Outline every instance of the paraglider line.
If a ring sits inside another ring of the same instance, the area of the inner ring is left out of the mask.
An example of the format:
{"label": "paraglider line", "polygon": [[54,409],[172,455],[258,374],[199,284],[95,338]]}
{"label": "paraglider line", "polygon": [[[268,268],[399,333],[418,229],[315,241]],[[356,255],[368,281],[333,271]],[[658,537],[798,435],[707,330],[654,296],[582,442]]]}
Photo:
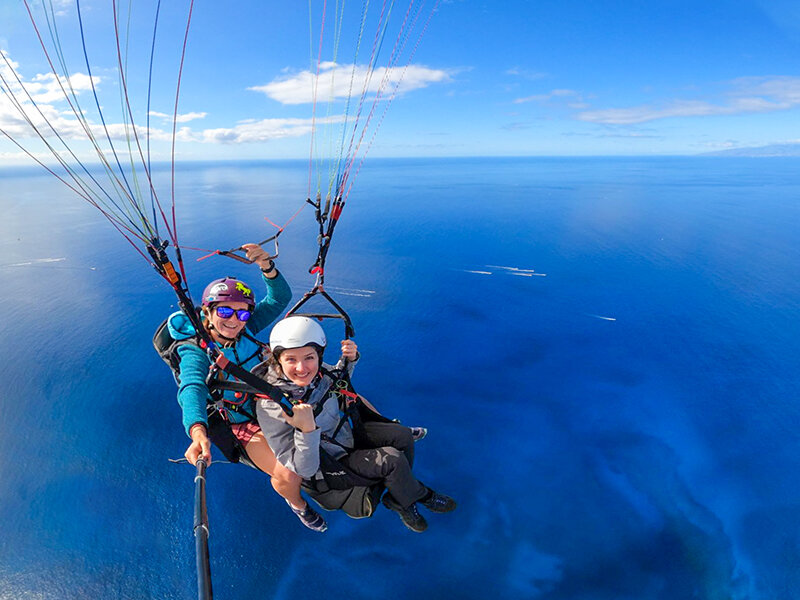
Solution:
{"label": "paraglider line", "polygon": [[[108,176],[115,190],[123,196],[127,196],[129,201],[133,202],[129,185],[126,190],[108,162],[102,150],[99,146],[87,120],[84,115],[72,84],[60,44],[52,2],[51,0],[49,4],[51,17],[45,9],[45,15],[54,49],[63,70],[65,82],[71,91],[68,95],[56,71],[30,9],[26,3],[29,16],[46,58],[66,100],[77,120],[85,132]],[[119,211],[130,217],[130,213],[118,205],[112,199],[88,171],[88,170],[61,138],[43,114],[42,116],[71,155],[114,206]],[[87,59],[87,65],[91,86],[95,86]],[[80,7],[78,5],[78,12],[79,22],[82,28]],[[62,164],[66,170],[71,171],[68,167]],[[85,41],[83,46],[85,55]],[[31,102],[36,106],[31,97]],[[37,105],[37,110],[42,114]],[[124,173],[121,169],[122,174],[124,179]],[[101,121],[103,116],[101,112]]]}
{"label": "paraglider line", "polygon": [[[112,0],[112,7],[114,18],[114,27],[117,52],[118,65],[120,69],[120,82],[127,112],[140,158],[142,162],[150,189],[154,195],[156,203],[161,206],[154,188],[151,175],[147,166],[145,157],[140,142],[137,129],[134,120],[127,88],[127,83],[122,62],[122,56],[120,44],[118,16],[117,18],[116,0]],[[175,223],[173,217],[173,228],[170,228],[165,215],[164,218],[169,237],[175,242],[175,235],[174,231]],[[137,209],[141,215],[141,210],[137,205]],[[142,219],[146,219],[142,213]]]}
{"label": "paraglider line", "polygon": [[[183,70],[194,4],[194,0],[190,0],[189,8],[181,54],[181,58],[178,73],[173,118],[172,144],[171,147],[171,188],[172,214],[173,232],[177,231],[175,204],[175,156],[176,140],[177,118],[182,77]],[[173,239],[173,243],[176,249],[180,270],[184,280],[186,280],[185,270],[178,243],[177,235],[175,234]]]}
{"label": "paraglider line", "polygon": [[[157,31],[160,12],[161,0],[159,0],[156,9],[150,55],[148,78],[147,104],[146,127],[146,134],[147,158],[148,170],[152,173],[151,161],[150,138],[150,121],[152,88],[152,79],[155,49]],[[150,198],[156,235],[158,238],[158,222],[155,207],[153,191],[151,187],[150,192]]]}
{"label": "paraglider line", "polygon": [[[0,52],[4,61],[14,75],[17,82],[30,103],[34,107],[55,136],[85,173],[114,207],[124,215],[128,216],[125,210],[120,207],[99,183],[84,164],[75,154],[42,111],[32,97],[20,79],[16,71],[11,66],[5,52]],[[27,114],[20,101],[11,93],[11,87],[0,72],[0,78],[6,87],[3,91],[18,111],[22,117],[39,137],[42,142],[50,151],[54,157],[71,176],[75,182],[89,194],[90,192],[85,188],[85,184],[79,183],[80,179],[67,164],[53,146],[48,142],[43,134]],[[40,35],[39,41],[55,76],[55,70]],[[58,81],[65,98],[75,112],[74,107],[67,96],[67,92],[61,84],[61,79],[56,75]],[[138,229],[135,223],[128,217],[131,226]],[[32,22],[38,36],[38,29],[34,21]],[[33,15],[29,12],[31,19],[33,19]],[[83,122],[84,130],[86,130],[86,126]]]}
{"label": "paraglider line", "polygon": [[[312,96],[312,112],[311,139],[309,159],[308,197],[312,196],[311,195],[314,147],[315,140],[316,122],[317,90],[318,92],[319,76],[322,53],[322,46],[325,27],[325,23],[327,0],[324,0],[323,5],[317,59],[316,72],[314,80]],[[310,0],[309,1],[309,7],[311,6]],[[309,13],[312,11],[309,9]]]}
{"label": "paraglider line", "polygon": [[[436,0],[430,12],[420,33],[398,80],[379,120],[373,132],[372,137],[365,150],[362,156],[359,164],[347,190],[344,194],[345,199],[348,197],[354,182],[360,172],[365,160],[366,156],[371,148],[376,137],[378,131],[384,120],[389,108],[397,95],[399,88],[423,38],[427,31],[431,20],[438,7],[440,0]],[[416,22],[421,12],[421,7],[425,5],[423,2],[415,16],[408,33],[409,35],[416,25]],[[401,48],[405,46],[406,40]]]}

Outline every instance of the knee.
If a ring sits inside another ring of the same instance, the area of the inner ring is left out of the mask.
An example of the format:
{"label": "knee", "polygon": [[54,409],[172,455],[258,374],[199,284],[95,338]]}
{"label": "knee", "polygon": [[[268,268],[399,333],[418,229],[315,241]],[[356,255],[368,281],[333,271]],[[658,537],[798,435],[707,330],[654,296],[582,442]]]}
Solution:
{"label": "knee", "polygon": [[302,481],[301,477],[278,462],[272,475],[273,482],[285,485],[300,485]]}
{"label": "knee", "polygon": [[385,446],[379,449],[388,456],[398,458],[402,455],[402,451],[395,447],[391,446]]}
{"label": "knee", "polygon": [[414,440],[412,434],[411,429],[403,426],[398,433],[398,446],[401,448],[408,448],[414,446]]}
{"label": "knee", "polygon": [[390,446],[386,446],[379,449],[379,461],[389,465],[395,465],[402,462],[407,462],[404,453],[400,449]]}
{"label": "knee", "polygon": [[394,447],[404,450],[408,448],[413,447],[414,443],[412,433],[410,428],[398,423],[390,423],[384,425],[384,429],[380,430],[386,436],[384,441]]}

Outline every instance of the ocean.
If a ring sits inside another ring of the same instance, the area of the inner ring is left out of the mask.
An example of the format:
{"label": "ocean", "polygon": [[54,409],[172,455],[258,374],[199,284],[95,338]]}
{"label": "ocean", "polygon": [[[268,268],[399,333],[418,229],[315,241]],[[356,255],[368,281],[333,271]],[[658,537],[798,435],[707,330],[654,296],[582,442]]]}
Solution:
{"label": "ocean", "polygon": [[[800,158],[657,158],[369,159],[359,175],[332,242],[325,287],[352,316],[362,359],[354,376],[355,387],[384,413],[430,430],[418,444],[415,471],[423,482],[460,502],[455,513],[429,516],[429,531],[415,535],[383,507],[365,521],[327,512],[329,530],[322,535],[304,529],[260,473],[239,465],[213,464],[207,473],[212,581],[216,598],[533,598],[551,600],[791,600],[800,595],[800,408],[798,397],[800,342]],[[45,172],[31,168],[0,171],[2,306],[2,419],[0,423],[0,599],[183,599],[196,597],[192,514],[194,469],[168,462],[187,448],[171,374],[150,346],[155,327],[176,307],[172,291],[98,212]],[[228,248],[267,237],[301,206],[308,189],[307,162],[179,164],[177,175],[177,221],[181,244],[207,249]],[[309,206],[282,233],[278,263],[298,298],[314,284],[308,270],[316,254],[316,227]],[[220,257],[197,261],[206,252],[186,250],[187,275],[196,298],[208,280],[228,274],[257,282],[257,269]],[[169,189],[169,170],[156,171],[158,189]],[[325,324],[330,339],[341,337],[336,324]]]}

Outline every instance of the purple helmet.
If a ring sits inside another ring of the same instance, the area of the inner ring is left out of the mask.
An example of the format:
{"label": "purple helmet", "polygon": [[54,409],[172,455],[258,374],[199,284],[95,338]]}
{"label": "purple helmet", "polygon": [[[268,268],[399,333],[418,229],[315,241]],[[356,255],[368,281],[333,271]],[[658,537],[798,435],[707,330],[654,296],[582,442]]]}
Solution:
{"label": "purple helmet", "polygon": [[202,300],[202,306],[207,307],[213,303],[224,302],[243,302],[248,304],[251,308],[255,306],[255,297],[250,287],[243,282],[233,278],[227,277],[213,281],[204,289]]}

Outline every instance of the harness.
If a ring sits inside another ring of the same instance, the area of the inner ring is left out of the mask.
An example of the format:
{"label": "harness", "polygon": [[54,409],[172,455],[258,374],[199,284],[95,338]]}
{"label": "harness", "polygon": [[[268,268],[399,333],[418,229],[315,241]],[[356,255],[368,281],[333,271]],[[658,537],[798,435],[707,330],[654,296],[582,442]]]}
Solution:
{"label": "harness", "polygon": [[[328,392],[336,396],[338,402],[341,415],[340,419],[334,431],[330,436],[323,434],[321,438],[343,448],[345,448],[334,439],[345,423],[349,421],[352,429],[355,429],[361,425],[361,420],[359,412],[359,405],[363,405],[361,402],[360,397],[355,391],[346,368],[332,371],[320,367],[321,372],[331,378],[333,382]],[[319,410],[321,411],[324,402],[321,402]]]}
{"label": "harness", "polygon": [[[252,410],[248,410],[249,401],[258,396],[265,397],[264,392],[241,380],[222,379],[219,369],[213,369],[213,363],[205,382],[211,395],[207,405],[209,417],[217,411],[224,420],[228,420],[226,415],[228,411],[243,415],[254,422],[256,417]],[[153,337],[153,346],[160,356],[169,367],[177,384],[180,384],[180,357],[177,349],[185,345],[193,345],[204,350],[204,342],[193,337],[179,340],[174,338],[169,331],[167,318],[158,327]],[[233,347],[235,362],[230,361],[220,354],[219,362],[221,358],[228,362],[227,372],[237,379],[241,379],[234,371],[246,373],[253,377],[242,365],[257,357],[261,362],[268,351],[268,346],[244,330],[241,336],[256,344],[256,351],[243,359],[238,354],[236,346]],[[233,398],[223,396],[226,391],[233,392]],[[263,380],[255,378],[263,386]]]}
{"label": "harness", "polygon": [[[287,415],[293,415],[292,406],[287,395],[280,390],[254,375],[239,365],[231,361],[221,353],[212,339],[204,329],[197,309],[191,301],[188,290],[180,276],[175,270],[166,253],[167,241],[159,243],[154,239],[147,247],[148,252],[153,259],[155,268],[172,286],[178,298],[178,304],[195,329],[195,343],[207,354],[211,364],[206,382],[213,382],[221,370],[248,385],[253,393],[261,394],[272,399],[278,403]],[[175,374],[176,367],[179,371],[179,356],[165,356],[164,352],[169,354],[171,336],[168,331],[161,331],[167,326],[163,322],[154,336],[153,342],[156,349]],[[175,251],[179,256],[179,248]],[[189,340],[184,341],[188,343],[193,343]]]}
{"label": "harness", "polygon": [[[247,409],[251,400],[260,395],[253,387],[241,381],[232,381],[228,379],[220,379],[219,373],[215,374],[210,371],[206,381],[213,404],[209,403],[208,407],[209,415],[216,411],[224,420],[228,421],[227,412],[233,412],[244,415],[251,421],[256,421],[256,416],[253,411]],[[243,369],[242,365],[246,364],[254,358],[258,357],[260,362],[264,361],[265,354],[269,351],[267,345],[261,342],[244,330],[241,336],[255,343],[257,348],[251,355],[243,359],[239,357],[236,345],[233,346],[234,357],[236,362],[231,364]],[[224,395],[227,390],[233,392],[233,399]]]}
{"label": "harness", "polygon": [[[325,395],[314,407],[313,411],[315,418],[321,413],[326,403],[333,400],[333,395],[338,403],[340,418],[332,434],[322,434],[321,439],[339,447],[349,454],[354,449],[343,445],[335,439],[344,424],[349,422],[351,429],[355,432],[363,426],[364,421],[392,422],[390,420],[374,412],[365,405],[358,394],[354,389],[346,368],[329,370],[320,365],[320,376],[328,376],[332,381],[330,388],[325,391]],[[317,502],[321,500],[316,495],[326,493],[331,490],[349,490],[360,487],[377,491],[382,488],[381,480],[366,478],[354,472],[338,459],[334,457],[320,445],[320,468],[312,478],[304,481],[303,485],[307,492],[314,492]],[[308,401],[313,389],[309,388],[301,399],[293,400],[295,404]]]}

